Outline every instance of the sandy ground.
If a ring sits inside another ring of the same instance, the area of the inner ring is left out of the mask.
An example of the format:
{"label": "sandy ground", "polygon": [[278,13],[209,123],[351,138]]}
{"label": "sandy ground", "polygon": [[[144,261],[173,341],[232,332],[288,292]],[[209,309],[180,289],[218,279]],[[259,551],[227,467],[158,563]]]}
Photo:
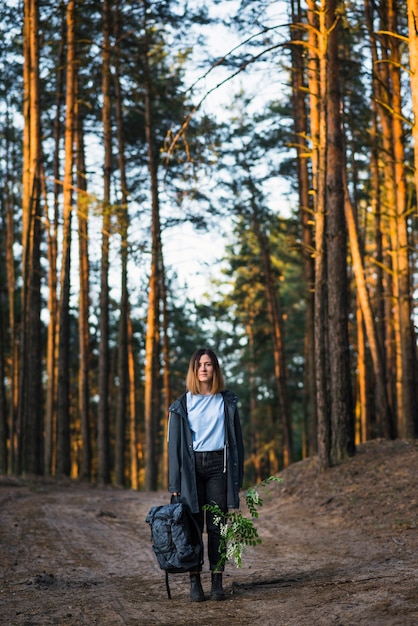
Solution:
{"label": "sandy ground", "polygon": [[[262,544],[246,551],[241,570],[229,563],[225,573],[226,602],[189,602],[187,574],[171,575],[172,600],[167,599],[164,577],[152,552],[149,527],[144,520],[151,505],[168,503],[168,494],[136,492],[112,488],[102,488],[57,480],[0,478],[0,625],[116,626],[120,624],[145,626],[157,624],[211,626],[260,624],[267,626],[339,625],[402,626],[418,625],[418,442],[391,442],[373,441],[359,447],[358,453],[347,463],[318,476],[315,458],[295,464],[282,473],[284,484],[275,483],[261,491],[264,502],[257,522]],[[210,576],[205,562],[203,577],[204,590],[209,594]]]}

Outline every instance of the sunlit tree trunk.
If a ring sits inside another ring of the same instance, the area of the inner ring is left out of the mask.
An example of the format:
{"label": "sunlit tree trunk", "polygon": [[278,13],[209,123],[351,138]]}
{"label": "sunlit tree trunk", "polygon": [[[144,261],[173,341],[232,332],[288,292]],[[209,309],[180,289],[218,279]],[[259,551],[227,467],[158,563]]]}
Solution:
{"label": "sunlit tree trunk", "polygon": [[279,404],[279,413],[282,427],[283,437],[283,466],[286,467],[293,462],[293,442],[291,418],[287,389],[287,375],[285,359],[284,344],[281,309],[278,297],[277,288],[275,287],[272,269],[270,253],[267,238],[262,231],[253,198],[253,226],[260,248],[262,260],[266,291],[267,306],[270,322],[273,347],[274,368],[274,372]]}
{"label": "sunlit tree trunk", "polygon": [[[123,131],[122,106],[122,93],[120,81],[120,65],[119,52],[116,48],[115,65],[115,94],[118,152],[118,158],[121,186],[121,202],[118,213],[119,233],[121,241],[120,247],[121,265],[121,292],[118,347],[118,389],[116,415],[115,466],[115,483],[122,486],[125,481],[125,445],[127,420],[130,404],[130,376],[129,367],[133,367],[129,360],[129,342],[128,333],[129,311],[128,276],[128,228],[129,224],[128,213],[128,194],[126,177],[125,146]],[[120,36],[119,29],[119,12],[116,8],[115,40],[118,41]],[[134,436],[134,444],[136,440],[135,433],[130,428],[130,437]],[[132,454],[136,446],[130,445],[130,453]],[[133,460],[131,458],[131,468]]]}
{"label": "sunlit tree trunk", "polygon": [[164,443],[167,441],[168,431],[167,411],[171,401],[170,366],[170,353],[169,330],[169,318],[167,297],[166,278],[164,262],[162,252],[161,241],[160,244],[160,262],[161,284],[161,293],[162,305],[163,321],[162,325],[163,333],[162,349],[163,355],[163,393],[165,408],[166,410],[162,411],[162,418],[163,422],[161,430],[162,430],[164,444],[163,449],[162,470],[162,483],[164,486],[168,485],[168,446]]}
{"label": "sunlit tree trunk", "polygon": [[[389,72],[392,89],[393,113],[392,118],[393,134],[394,178],[396,205],[396,238],[391,241],[397,257],[398,281],[399,339],[402,399],[399,405],[401,411],[398,417],[398,428],[400,437],[413,438],[418,431],[417,372],[417,359],[416,338],[412,318],[412,287],[410,273],[408,224],[408,214],[405,161],[404,132],[402,116],[401,85],[401,64],[400,43],[398,37],[392,36],[390,40],[391,62],[389,66]],[[397,17],[398,13],[397,0],[388,0],[389,13],[388,26],[391,33],[398,34],[398,29]]]}
{"label": "sunlit tree trunk", "polygon": [[100,318],[99,325],[100,333],[99,356],[99,398],[97,431],[98,435],[98,483],[108,483],[110,479],[110,452],[109,429],[109,379],[110,375],[109,338],[109,248],[111,221],[110,198],[112,161],[111,101],[110,90],[110,33],[111,5],[110,0],[103,0],[103,35],[102,58],[102,85],[103,105],[102,114],[104,154],[104,178],[102,232],[100,282]]}
{"label": "sunlit tree trunk", "polygon": [[416,341],[412,323],[411,283],[409,264],[408,235],[408,216],[404,146],[404,135],[402,118],[399,40],[396,35],[397,31],[397,4],[391,0],[379,11],[380,31],[379,35],[381,59],[378,55],[373,19],[373,5],[366,0],[366,18],[372,45],[373,68],[376,75],[376,99],[378,103],[377,109],[381,126],[382,147],[381,158],[384,176],[382,188],[382,214],[386,216],[384,227],[389,246],[387,254],[386,302],[391,304],[391,308],[387,307],[387,316],[386,348],[388,364],[388,385],[391,389],[390,375],[393,370],[397,430],[398,435],[405,436],[413,436],[417,412],[416,383]]}
{"label": "sunlit tree trunk", "polygon": [[[373,66],[372,95],[373,126],[372,175],[372,205],[375,210],[376,255],[377,267],[376,271],[377,279],[377,291],[376,296],[379,325],[378,329],[381,345],[385,345],[383,365],[391,412],[395,412],[397,367],[395,357],[395,338],[396,317],[393,312],[392,261],[390,246],[383,243],[388,241],[387,235],[388,229],[388,208],[394,201],[391,190],[393,189],[392,152],[392,131],[386,107],[381,104],[387,100],[387,91],[383,86],[388,84],[387,71],[388,62],[383,62],[379,59],[376,39],[374,31],[374,5],[369,0],[365,0],[365,11],[366,23],[369,34]],[[380,436],[391,436],[395,435],[393,423],[380,423],[377,415],[377,429]],[[379,136],[381,136],[382,150],[378,152]],[[379,173],[379,163],[382,163],[382,181]]]}
{"label": "sunlit tree trunk", "polygon": [[[9,385],[10,389],[8,407],[8,418],[4,432],[9,442],[9,452],[7,462],[7,470],[12,473],[15,467],[16,437],[16,419],[18,403],[18,390],[19,352],[17,330],[15,301],[16,285],[16,280],[14,250],[15,236],[14,213],[15,200],[13,190],[13,179],[14,163],[8,133],[6,134],[4,197],[4,205],[5,215],[2,215],[6,266],[7,286],[8,320],[11,354],[10,364],[7,369],[9,373]],[[6,111],[6,125],[9,125],[10,117]]]}
{"label": "sunlit tree trunk", "polygon": [[[315,402],[316,428],[311,430],[310,443],[310,450],[319,452],[319,458],[324,459],[329,446],[328,417],[325,402],[326,402],[325,333],[322,322],[325,307],[324,292],[325,282],[323,273],[325,260],[324,255],[323,237],[325,224],[324,220],[325,216],[323,203],[325,167],[325,153],[320,140],[324,141],[323,135],[325,131],[326,117],[325,105],[321,95],[320,85],[325,88],[325,48],[326,43],[323,38],[318,36],[320,23],[315,0],[307,0],[308,14],[308,50],[307,79],[309,95],[309,131],[311,147],[311,158],[313,199],[315,230],[313,245],[314,265],[313,269],[314,281],[312,299],[313,297],[313,364],[314,374]],[[323,20],[323,13],[321,13],[321,24]]]}
{"label": "sunlit tree trunk", "polygon": [[344,220],[344,189],[342,177],[343,141],[340,114],[340,101],[338,67],[338,21],[335,0],[324,0],[320,3],[308,2],[308,17],[311,49],[318,55],[318,66],[312,61],[309,65],[309,85],[311,92],[312,139],[314,152],[313,169],[313,184],[315,192],[315,339],[318,427],[318,448],[319,466],[321,470],[344,460],[354,447],[354,424],[349,361],[346,244],[346,230]]}
{"label": "sunlit tree trunk", "polygon": [[158,473],[157,452],[159,416],[158,392],[159,374],[159,343],[160,281],[159,263],[160,253],[160,238],[159,207],[156,164],[153,152],[152,135],[150,124],[150,98],[149,93],[146,98],[148,102],[146,109],[148,116],[146,123],[147,130],[148,156],[152,190],[152,215],[151,238],[151,270],[149,283],[147,328],[146,332],[145,377],[145,418],[146,452],[145,488],[154,491],[157,487]]}
{"label": "sunlit tree trunk", "polygon": [[41,442],[42,434],[42,383],[41,328],[40,314],[41,306],[40,279],[41,203],[41,139],[39,93],[39,5],[37,0],[24,0],[24,31],[23,35],[24,59],[24,96],[23,101],[24,113],[22,219],[22,318],[20,340],[20,365],[18,417],[17,421],[18,449],[16,468],[18,473],[25,472],[40,474],[42,470]]}
{"label": "sunlit tree trunk", "polygon": [[256,416],[256,406],[257,408],[255,376],[256,371],[255,354],[255,344],[253,328],[254,322],[254,317],[251,305],[247,310],[247,314],[246,334],[248,341],[248,349],[249,353],[248,358],[249,392],[249,415],[248,417],[250,425],[250,447],[249,454],[253,469],[252,483],[258,484],[263,478],[261,474],[259,442],[259,425]]}
{"label": "sunlit tree trunk", "polygon": [[410,77],[412,101],[413,118],[413,131],[412,129],[414,145],[415,182],[416,192],[418,197],[418,0],[407,0],[408,4],[408,23],[409,45]]}
{"label": "sunlit tree trunk", "polygon": [[[412,130],[414,145],[415,184],[416,195],[418,198],[418,0],[408,0],[408,20],[409,42],[410,75],[413,117],[413,130]],[[418,412],[416,409],[414,423],[414,436],[418,438]],[[412,349],[416,352],[416,347],[412,343]],[[414,362],[417,363],[418,359],[417,357]],[[415,390],[417,394],[417,388]]]}
{"label": "sunlit tree trunk", "polygon": [[55,470],[56,462],[56,445],[57,369],[57,327],[58,323],[57,290],[57,258],[58,252],[57,231],[59,219],[59,206],[62,190],[60,170],[60,153],[62,130],[62,113],[65,58],[65,42],[66,20],[65,12],[63,12],[61,23],[61,38],[59,46],[59,60],[57,74],[56,97],[56,109],[53,134],[54,138],[53,170],[54,174],[54,202],[53,215],[46,215],[47,232],[48,280],[48,308],[49,320],[47,334],[46,373],[47,371],[46,392],[44,451],[44,472],[48,475]]}
{"label": "sunlit tree trunk", "polygon": [[330,466],[330,455],[331,433],[329,393],[329,373],[327,356],[328,348],[326,327],[328,316],[326,289],[326,247],[325,243],[326,209],[326,145],[327,111],[326,105],[327,89],[327,64],[326,60],[327,42],[327,33],[325,21],[325,7],[323,2],[318,10],[315,0],[308,0],[309,44],[309,68],[308,77],[310,96],[310,112],[314,200],[315,240],[315,303],[314,312],[316,389],[318,424],[318,458],[320,471]]}
{"label": "sunlit tree trunk", "polygon": [[348,317],[347,248],[347,234],[344,213],[344,192],[342,163],[344,163],[342,125],[340,111],[341,104],[339,84],[338,39],[339,27],[337,15],[337,0],[329,0],[326,4],[326,27],[328,32],[327,124],[326,206],[327,212],[326,228],[327,264],[328,323],[331,394],[331,463],[334,465],[343,461],[354,451],[354,426],[349,358]]}
{"label": "sunlit tree trunk", "polygon": [[139,470],[138,461],[137,438],[136,418],[137,414],[136,409],[136,396],[135,373],[135,362],[133,346],[133,333],[131,317],[129,315],[128,324],[128,361],[129,383],[129,423],[130,445],[130,473],[131,487],[135,490],[139,488]]}
{"label": "sunlit tree trunk", "polygon": [[304,351],[304,409],[303,446],[302,455],[305,457],[316,452],[317,448],[317,427],[314,346],[314,266],[313,253],[314,245],[312,229],[312,205],[310,193],[311,184],[308,168],[308,131],[306,105],[305,100],[306,86],[304,80],[304,51],[301,45],[302,31],[295,26],[302,23],[301,9],[299,0],[292,0],[292,16],[291,39],[295,44],[292,48],[292,95],[294,127],[296,136],[297,170],[300,218],[302,227],[302,252],[304,260],[304,271],[306,286],[305,342]]}
{"label": "sunlit tree trunk", "polygon": [[356,320],[357,342],[357,390],[355,407],[355,445],[359,444],[368,440],[370,431],[370,423],[369,406],[367,394],[367,383],[368,379],[366,341],[362,311],[358,298],[356,300]]}
{"label": "sunlit tree trunk", "polygon": [[[381,350],[382,358],[381,369],[382,382],[385,386],[389,411],[377,411],[376,418],[376,435],[390,439],[393,435],[393,388],[391,372],[388,373],[386,362],[389,350],[386,331],[387,327],[386,322],[384,279],[384,259],[382,225],[380,180],[378,160],[379,158],[377,145],[378,137],[376,114],[375,97],[372,102],[373,118],[373,129],[372,136],[376,139],[372,144],[371,165],[371,205],[374,218],[374,235],[375,247],[374,258],[375,262],[374,273],[376,278],[374,288],[374,317],[376,321],[376,341]],[[373,80],[373,92],[375,95],[375,85],[376,79],[374,75]],[[389,357],[389,362],[393,361]]]}
{"label": "sunlit tree trunk", "polygon": [[147,23],[144,23],[145,41],[144,67],[145,83],[145,133],[151,190],[151,265],[149,283],[147,324],[145,346],[145,396],[144,400],[146,449],[145,457],[145,487],[148,491],[157,489],[158,483],[158,432],[160,421],[161,394],[160,383],[160,312],[161,290],[161,262],[162,255],[158,179],[158,173],[157,156],[153,126],[152,105],[152,87],[149,63],[150,46]]}
{"label": "sunlit tree trunk", "polygon": [[[7,407],[5,381],[5,365],[4,342],[4,330],[3,313],[0,306],[0,474],[6,474],[8,469],[7,448]],[[0,286],[3,287],[3,286],[0,282]]]}
{"label": "sunlit tree trunk", "polygon": [[66,109],[64,150],[65,156],[63,190],[63,228],[60,282],[60,292],[58,322],[58,369],[57,392],[57,446],[56,469],[57,474],[70,475],[71,469],[70,412],[70,285],[71,259],[71,230],[72,208],[73,169],[74,159],[74,117],[76,74],[75,33],[75,20],[76,4],[75,0],[69,0],[67,7],[67,57],[66,80]]}
{"label": "sunlit tree trunk", "polygon": [[78,99],[76,110],[76,121],[77,125],[75,134],[76,148],[77,180],[77,209],[78,231],[79,265],[79,312],[78,316],[79,350],[78,391],[78,409],[80,421],[81,445],[81,455],[79,473],[81,479],[90,480],[92,471],[92,439],[90,421],[90,366],[91,362],[90,347],[89,315],[90,301],[89,234],[88,228],[89,210],[89,203],[87,193],[83,120],[80,110],[80,103]]}
{"label": "sunlit tree trunk", "polygon": [[[356,283],[357,295],[362,313],[362,317],[366,329],[367,339],[372,358],[375,389],[375,397],[376,415],[377,423],[388,426],[391,422],[391,409],[389,403],[385,377],[385,371],[383,353],[383,347],[379,345],[374,313],[370,304],[370,300],[365,278],[363,265],[360,248],[358,232],[355,213],[348,192],[347,184],[345,184],[345,217],[348,229],[352,262]],[[385,431],[384,436],[389,437],[390,433]]]}

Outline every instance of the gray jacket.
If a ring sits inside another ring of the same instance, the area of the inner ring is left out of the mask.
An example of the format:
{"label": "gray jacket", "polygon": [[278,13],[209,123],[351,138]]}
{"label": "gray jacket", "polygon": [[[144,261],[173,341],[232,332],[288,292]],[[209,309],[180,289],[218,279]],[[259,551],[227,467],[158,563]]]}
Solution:
{"label": "gray jacket", "polygon": [[[169,479],[169,485],[168,489],[170,493],[181,492],[181,499],[187,503],[193,513],[199,512],[194,459],[192,436],[188,423],[187,414],[186,392],[169,406],[168,445]],[[244,454],[241,426],[237,406],[237,396],[231,390],[227,390],[222,393],[224,399],[225,415],[225,455],[227,479],[227,498],[228,508],[239,508],[239,491],[242,486],[243,476]]]}

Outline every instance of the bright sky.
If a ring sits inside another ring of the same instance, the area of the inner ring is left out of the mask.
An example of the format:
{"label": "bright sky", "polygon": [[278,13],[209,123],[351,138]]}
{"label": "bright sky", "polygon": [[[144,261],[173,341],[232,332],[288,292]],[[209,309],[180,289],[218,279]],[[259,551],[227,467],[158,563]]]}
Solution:
{"label": "bright sky", "polygon": [[[163,234],[164,253],[167,266],[172,266],[177,274],[180,286],[187,286],[191,298],[201,302],[204,293],[209,293],[211,279],[219,275],[220,267],[218,261],[222,257],[225,246],[228,242],[226,235],[231,229],[231,225],[224,222],[218,230],[207,233],[198,233],[187,223],[177,228],[173,228]],[[228,120],[231,113],[231,104],[233,95],[245,87],[246,93],[253,92],[252,101],[248,111],[249,116],[254,111],[259,111],[265,102],[271,99],[280,98],[281,87],[279,77],[276,84],[266,81],[263,74],[256,65],[249,66],[245,72],[229,81],[208,95],[202,106],[203,110],[215,115],[222,121]],[[224,56],[242,41],[243,37],[220,26],[206,30],[210,47],[214,55]],[[197,83],[199,90],[193,100],[197,103],[201,97],[229,75],[224,67],[218,67]],[[275,179],[271,189],[274,209],[282,213],[288,211],[289,205],[288,195],[289,189],[287,182]],[[285,2],[280,1],[271,3],[269,24],[279,24],[283,26],[283,37],[288,37],[288,8]],[[240,3],[236,0],[228,0],[212,8],[214,15],[234,15]],[[192,83],[200,78],[200,74],[193,73],[187,82]]]}
{"label": "bright sky", "polygon": [[[189,222],[163,231],[162,235],[165,264],[171,275],[174,271],[176,275],[179,288],[186,288],[189,299],[201,302],[205,300],[204,295],[211,292],[211,280],[219,276],[221,267],[220,262],[232,228],[231,224],[225,219],[217,222],[209,233],[196,232]],[[247,70],[209,94],[202,106],[202,110],[216,116],[223,121],[228,120],[231,113],[231,104],[234,94],[245,88],[246,94],[253,90],[253,97],[248,109],[248,115],[260,110],[266,101],[281,97],[283,90],[278,70],[277,82],[267,81],[258,64],[248,66]],[[215,28],[211,27],[207,29],[211,49],[214,55],[224,56],[241,42],[241,36],[220,26]],[[129,272],[130,289],[134,299],[143,296],[143,289],[149,270],[150,258],[148,254],[137,254],[130,263]],[[289,191],[286,181],[275,179],[270,183],[271,203],[272,209],[282,214],[288,212],[289,202],[287,195]],[[202,96],[227,77],[228,73],[224,67],[219,66],[198,83],[199,90],[194,91],[193,102],[197,104]],[[113,295],[117,300],[120,283],[118,238],[112,240],[110,254],[110,267],[117,265],[118,271],[109,274]],[[148,213],[132,220],[130,239],[133,246],[141,246],[149,217]],[[94,162],[89,164],[89,171],[97,173],[97,188],[101,190],[102,182],[101,147],[100,140],[92,138],[91,141],[98,141],[97,150],[92,150]],[[91,254],[97,261],[100,257],[100,218],[96,224],[92,218],[90,224],[90,235],[92,239]],[[276,10],[281,7],[281,12],[275,15],[271,23],[283,25],[283,38],[288,36],[286,4],[280,0],[270,5]],[[239,0],[228,0],[212,8],[218,16],[220,11],[233,14],[239,4]],[[186,75],[186,85],[192,85],[207,70],[190,71],[190,75]],[[75,263],[73,268],[74,276],[72,283],[75,287],[74,297],[77,297],[78,271]],[[202,181],[210,189],[211,181]],[[76,229],[76,220],[72,223]],[[74,259],[78,258],[75,252]]]}

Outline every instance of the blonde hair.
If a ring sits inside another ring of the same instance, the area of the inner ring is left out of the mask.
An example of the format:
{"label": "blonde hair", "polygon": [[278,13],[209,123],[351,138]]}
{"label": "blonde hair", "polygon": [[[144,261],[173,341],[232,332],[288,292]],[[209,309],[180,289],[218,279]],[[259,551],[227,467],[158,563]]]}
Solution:
{"label": "blonde hair", "polygon": [[190,360],[186,380],[186,388],[194,395],[198,395],[200,391],[198,376],[198,370],[199,362],[202,356],[206,355],[211,359],[213,367],[213,378],[210,393],[213,395],[225,390],[224,380],[216,354],[211,349],[205,348],[200,348],[195,351]]}

